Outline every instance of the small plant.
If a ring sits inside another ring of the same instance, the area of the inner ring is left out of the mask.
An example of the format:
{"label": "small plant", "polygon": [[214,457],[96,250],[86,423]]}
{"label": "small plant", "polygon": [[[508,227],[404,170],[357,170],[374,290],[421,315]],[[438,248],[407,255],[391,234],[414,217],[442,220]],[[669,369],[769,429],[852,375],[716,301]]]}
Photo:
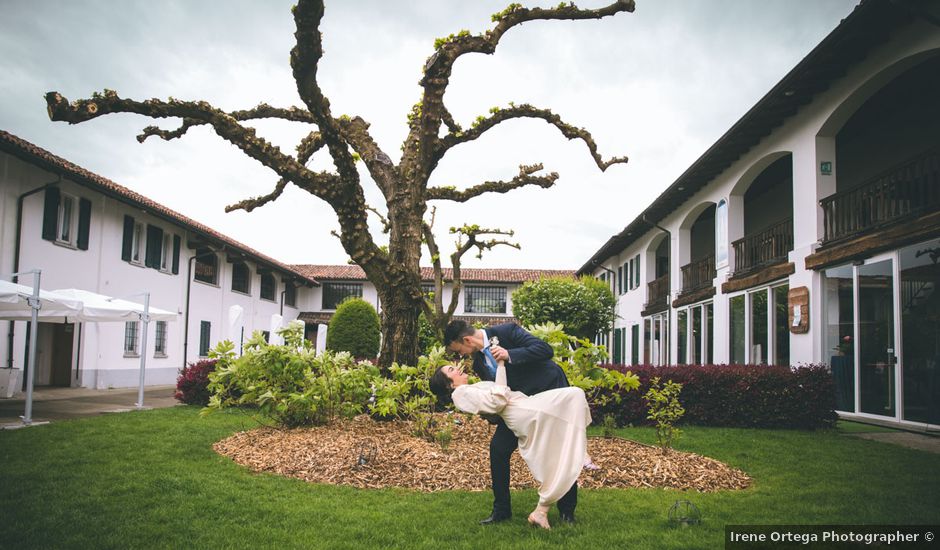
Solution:
{"label": "small plant", "polygon": [[614,436],[614,430],[616,427],[616,422],[614,416],[611,414],[609,414],[604,416],[602,424],[602,433],[605,438],[610,438]]}
{"label": "small plant", "polygon": [[210,394],[209,387],[209,374],[215,370],[216,359],[209,359],[185,365],[178,376],[174,398],[181,402],[186,404],[206,406],[209,402]]}
{"label": "small plant", "polygon": [[442,451],[446,452],[453,438],[452,426],[448,425],[436,432],[435,437],[436,442],[440,445]]}
{"label": "small plant", "polygon": [[672,448],[672,444],[681,436],[681,430],[675,427],[675,423],[684,415],[685,411],[678,398],[683,386],[670,380],[663,385],[659,377],[655,377],[650,380],[650,387],[644,397],[648,404],[648,419],[654,421],[656,425],[657,439],[659,446],[665,451]]}
{"label": "small plant", "polygon": [[438,422],[430,413],[416,413],[412,429],[412,434],[417,437],[424,439],[430,442],[435,442],[437,433]]}

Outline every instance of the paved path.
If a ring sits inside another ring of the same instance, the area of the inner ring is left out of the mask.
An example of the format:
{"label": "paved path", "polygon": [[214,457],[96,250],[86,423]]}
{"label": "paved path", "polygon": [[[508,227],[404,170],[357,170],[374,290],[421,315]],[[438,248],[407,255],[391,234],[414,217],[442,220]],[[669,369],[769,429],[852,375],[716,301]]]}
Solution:
{"label": "paved path", "polygon": [[[34,423],[93,416],[101,413],[134,410],[138,395],[138,388],[128,388],[101,390],[82,388],[63,388],[41,387],[34,390],[33,399],[32,419]],[[17,394],[13,399],[0,399],[0,428],[22,427],[21,417],[25,412],[25,394]],[[144,393],[144,408],[158,408],[174,406],[179,403],[173,397],[175,386],[148,386]]]}

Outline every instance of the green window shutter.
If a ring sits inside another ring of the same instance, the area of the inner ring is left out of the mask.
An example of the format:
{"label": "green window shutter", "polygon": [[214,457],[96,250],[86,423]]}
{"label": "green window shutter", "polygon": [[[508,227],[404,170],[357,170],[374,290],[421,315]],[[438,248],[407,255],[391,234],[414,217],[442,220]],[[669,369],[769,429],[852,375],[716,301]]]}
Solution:
{"label": "green window shutter", "polygon": [[81,198],[79,202],[79,222],[77,238],[77,245],[80,250],[88,250],[89,242],[91,207],[91,201],[85,198]]}
{"label": "green window shutter", "polygon": [[58,221],[58,213],[60,201],[60,191],[58,187],[50,187],[45,190],[42,231],[41,237],[45,240],[55,241]]}
{"label": "green window shutter", "polygon": [[133,217],[126,215],[124,216],[122,249],[121,258],[125,261],[131,261],[134,229],[135,223]]}

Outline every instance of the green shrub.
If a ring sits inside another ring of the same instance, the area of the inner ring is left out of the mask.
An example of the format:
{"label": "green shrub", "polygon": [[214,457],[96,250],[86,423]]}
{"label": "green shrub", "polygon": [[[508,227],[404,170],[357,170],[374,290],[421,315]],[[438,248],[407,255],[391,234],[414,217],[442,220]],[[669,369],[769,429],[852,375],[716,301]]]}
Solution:
{"label": "green shrub", "polygon": [[679,401],[678,397],[683,386],[670,380],[661,386],[660,377],[654,377],[650,382],[650,387],[644,397],[648,404],[648,419],[654,421],[656,425],[657,439],[659,445],[664,451],[671,448],[673,444],[681,434],[681,430],[675,426],[685,412]]}
{"label": "green shrub", "polygon": [[419,316],[418,321],[418,333],[419,353],[423,355],[429,354],[434,347],[443,345],[440,337],[435,329],[422,312]]}
{"label": "green shrub", "polygon": [[376,379],[379,375],[378,368],[368,362],[356,362],[348,352],[334,353],[326,351],[318,355],[303,337],[301,325],[293,325],[280,332],[285,338],[285,345],[269,345],[257,331],[246,344],[244,356],[236,358],[233,344],[229,341],[221,342],[209,355],[217,360],[216,369],[210,376],[209,390],[213,393],[203,413],[234,406],[255,408],[264,417],[278,425],[287,427],[326,424],[339,417],[350,417],[365,411]]}
{"label": "green shrub", "polygon": [[592,407],[603,407],[620,402],[622,393],[637,389],[639,385],[639,378],[627,370],[625,373],[600,366],[607,357],[606,347],[593,344],[590,340],[569,335],[564,330],[564,326],[550,323],[526,328],[535,336],[545,341],[552,346],[554,353],[553,360],[561,366],[565,373],[570,385],[583,388]]}
{"label": "green shrub", "polygon": [[348,352],[354,357],[360,359],[373,359],[378,356],[380,345],[380,322],[379,317],[374,307],[363,299],[352,297],[342,302],[338,307],[328,326],[326,348],[331,351],[338,352]]}
{"label": "green shrub", "polygon": [[577,279],[570,277],[550,277],[524,283],[512,296],[513,313],[523,325],[530,326],[552,323],[565,326],[567,333],[581,339],[590,339],[600,332],[608,332],[615,318],[614,306],[617,301],[607,284],[591,276],[584,276]]}

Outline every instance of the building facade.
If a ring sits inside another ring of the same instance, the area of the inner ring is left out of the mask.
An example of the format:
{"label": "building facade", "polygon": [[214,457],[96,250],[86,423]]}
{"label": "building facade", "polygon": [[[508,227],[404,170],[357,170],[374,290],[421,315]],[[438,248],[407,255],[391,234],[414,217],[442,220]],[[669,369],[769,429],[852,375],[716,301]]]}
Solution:
{"label": "building facade", "polygon": [[610,344],[613,362],[633,364],[828,364],[835,375],[837,409],[843,417],[940,430],[940,288],[940,21],[927,3],[866,0],[640,215],[598,250],[578,271],[609,280],[618,298],[619,318],[612,333],[601,338]]}
{"label": "building facade", "polygon": [[[150,292],[150,306],[178,313],[178,322],[150,322],[146,350],[140,349],[142,323],[39,323],[35,385],[100,388],[136,386],[139,381],[140,354],[147,354],[146,385],[173,384],[184,363],[197,361],[224,338],[239,344],[255,330],[270,331],[273,316],[282,315],[283,323],[296,318],[312,299],[316,280],[111,181],[75,165],[13,135],[0,132],[0,274],[41,268],[42,289],[76,288],[143,303],[142,292]],[[23,386],[29,328],[26,322],[1,321],[0,356],[5,398]],[[29,276],[18,280],[31,285]]]}
{"label": "building facade", "polygon": [[[525,282],[553,276],[571,276],[575,273],[570,270],[493,269],[461,268],[461,279],[464,287],[458,297],[458,304],[453,318],[475,323],[494,324],[517,321],[512,315],[512,293]],[[322,283],[318,287],[311,289],[313,309],[304,311],[299,317],[308,324],[308,338],[312,338],[309,332],[315,324],[327,324],[339,303],[349,296],[359,297],[369,302],[381,313],[381,305],[374,285],[367,279],[363,270],[356,265],[294,265],[295,270]],[[426,292],[433,292],[433,269],[422,268],[423,287]],[[453,284],[445,283],[443,290],[443,302],[445,309],[453,297]],[[443,275],[445,281],[452,279],[451,269],[445,269]]]}

